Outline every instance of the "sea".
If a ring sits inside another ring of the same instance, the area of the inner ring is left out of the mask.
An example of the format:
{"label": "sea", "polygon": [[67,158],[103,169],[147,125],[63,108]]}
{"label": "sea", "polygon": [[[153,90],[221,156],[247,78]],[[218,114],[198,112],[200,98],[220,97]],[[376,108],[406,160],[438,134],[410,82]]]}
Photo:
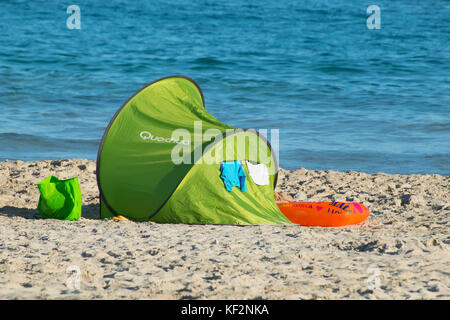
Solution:
{"label": "sea", "polygon": [[197,1],[193,0],[149,1],[52,1],[0,1],[0,161],[81,158],[95,159],[104,130],[115,113],[127,99],[143,86],[159,78],[171,75],[183,75],[194,79],[203,91],[206,109],[222,122],[236,127],[260,130],[277,139],[280,166],[286,169],[302,168],[320,170],[379,172],[402,174],[450,174],[450,0],[354,0],[257,0]]}

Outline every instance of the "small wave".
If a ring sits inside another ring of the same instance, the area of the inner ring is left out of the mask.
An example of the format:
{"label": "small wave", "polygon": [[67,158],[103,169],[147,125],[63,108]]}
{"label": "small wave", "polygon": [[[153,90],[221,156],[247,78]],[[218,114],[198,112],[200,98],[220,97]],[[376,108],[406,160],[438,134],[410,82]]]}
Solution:
{"label": "small wave", "polygon": [[0,152],[17,150],[26,149],[38,150],[41,148],[46,151],[54,150],[57,151],[68,149],[84,150],[82,148],[91,148],[99,145],[100,140],[94,139],[67,139],[47,137],[28,134],[8,133],[0,133],[0,146],[1,144]]}
{"label": "small wave", "polygon": [[319,71],[320,72],[333,74],[336,73],[364,73],[367,71],[359,68],[349,67],[331,66],[328,66],[324,67],[320,67],[314,68],[315,71]]}
{"label": "small wave", "polygon": [[202,58],[197,58],[192,62],[200,65],[215,66],[227,65],[234,64],[234,63],[220,60],[210,57],[206,57]]}
{"label": "small wave", "polygon": [[415,130],[419,130],[425,132],[443,132],[450,131],[450,123],[436,123],[420,124],[415,123],[411,124],[406,124],[398,127],[401,129]]}

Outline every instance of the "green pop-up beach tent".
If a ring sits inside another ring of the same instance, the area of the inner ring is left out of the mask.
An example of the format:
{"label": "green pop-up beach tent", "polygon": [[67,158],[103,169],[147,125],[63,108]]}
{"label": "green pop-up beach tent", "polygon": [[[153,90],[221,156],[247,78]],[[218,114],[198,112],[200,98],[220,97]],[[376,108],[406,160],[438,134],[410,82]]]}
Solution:
{"label": "green pop-up beach tent", "polygon": [[[171,76],[152,82],[135,93],[116,113],[106,129],[99,148],[97,162],[97,180],[100,193],[100,214],[102,218],[121,216],[137,221],[150,221],[167,223],[212,224],[277,224],[290,223],[277,207],[274,197],[274,189],[277,177],[277,163],[268,141],[255,130],[235,128],[222,123],[206,111],[202,92],[197,84],[191,79],[181,76]],[[240,160],[246,176],[247,191],[243,191],[237,187],[233,187],[231,192],[227,191],[221,178],[220,162]],[[257,185],[249,177],[246,161],[266,164],[269,174],[269,185]]]}

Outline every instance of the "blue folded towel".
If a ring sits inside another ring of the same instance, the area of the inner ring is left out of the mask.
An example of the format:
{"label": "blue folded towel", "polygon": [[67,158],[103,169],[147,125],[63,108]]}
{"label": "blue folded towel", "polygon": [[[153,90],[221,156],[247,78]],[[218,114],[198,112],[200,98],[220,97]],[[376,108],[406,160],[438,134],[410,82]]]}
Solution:
{"label": "blue folded towel", "polygon": [[240,161],[234,161],[230,162],[221,162],[221,177],[224,183],[225,187],[227,191],[232,192],[232,187],[240,187],[241,191],[247,191],[246,182],[246,175],[243,169],[242,165]]}

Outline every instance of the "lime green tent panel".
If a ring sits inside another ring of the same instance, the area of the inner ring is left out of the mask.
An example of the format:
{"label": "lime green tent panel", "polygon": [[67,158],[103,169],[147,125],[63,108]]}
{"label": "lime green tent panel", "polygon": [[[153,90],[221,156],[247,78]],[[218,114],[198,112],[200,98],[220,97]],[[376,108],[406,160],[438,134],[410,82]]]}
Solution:
{"label": "lime green tent panel", "polygon": [[[269,224],[290,223],[279,211],[273,198],[273,189],[276,183],[277,163],[271,152],[269,143],[255,131],[237,129],[220,122],[205,110],[203,96],[197,84],[191,79],[179,75],[158,80],[141,89],[124,104],[114,116],[105,132],[99,149],[97,163],[97,179],[100,192],[101,217],[105,218],[117,215],[121,215],[136,221],[152,221],[178,223],[248,224]],[[270,186],[252,185],[247,177],[247,191],[234,190],[230,193],[226,190],[220,177],[220,161],[249,160],[260,163],[266,163],[269,169],[270,179]]]}
{"label": "lime green tent panel", "polygon": [[[221,224],[277,224],[290,223],[287,219],[279,210],[274,200],[275,166],[273,157],[265,141],[252,131],[237,131],[212,146],[189,172],[167,203],[152,220],[156,222],[200,223]],[[220,161],[243,160],[262,163],[268,163],[270,181],[268,185],[261,186],[254,183],[250,176],[247,168],[246,161],[242,161],[243,168],[247,177],[246,181],[247,191],[242,191],[238,188],[233,188],[233,192],[225,191],[223,182],[220,178]],[[246,148],[242,155],[239,154],[241,143],[235,143],[241,141],[248,141],[253,139],[260,149],[264,146],[264,153],[256,152],[255,144],[250,142],[246,145],[251,147]]]}

